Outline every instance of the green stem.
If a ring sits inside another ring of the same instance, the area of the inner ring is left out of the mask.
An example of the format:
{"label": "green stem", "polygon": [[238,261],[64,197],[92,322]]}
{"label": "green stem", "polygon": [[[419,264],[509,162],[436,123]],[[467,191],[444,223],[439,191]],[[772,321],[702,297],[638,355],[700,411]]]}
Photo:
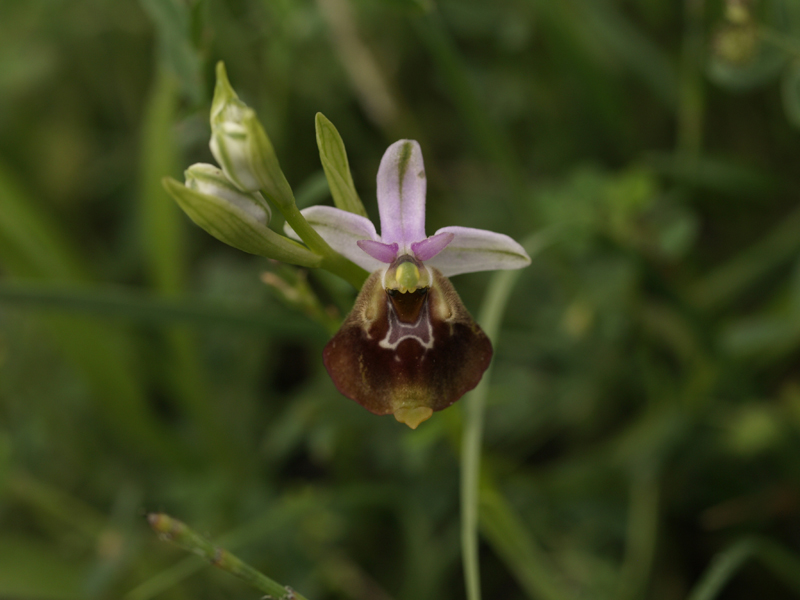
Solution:
{"label": "green stem", "polygon": [[438,69],[444,86],[474,142],[476,148],[486,156],[495,166],[509,185],[511,193],[503,196],[504,209],[512,218],[515,213],[509,198],[520,196],[524,187],[525,176],[516,153],[505,131],[490,118],[486,107],[482,105],[471,81],[467,68],[455,42],[436,10],[432,9],[412,21],[420,40],[427,50],[434,66]]}
{"label": "green stem", "polygon": [[148,517],[148,521],[155,532],[165,539],[188,551],[192,552],[204,558],[220,569],[225,570],[251,584],[254,588],[276,600],[307,600],[304,596],[288,587],[282,585],[267,577],[226,550],[215,545],[210,541],[198,534],[182,522],[162,513],[150,513]]}
{"label": "green stem", "polygon": [[681,74],[677,121],[677,149],[684,157],[695,158],[701,153],[704,115],[703,34],[703,17],[705,0],[684,0],[685,19],[681,61]]}
{"label": "green stem", "polygon": [[628,518],[627,536],[624,559],[620,574],[617,594],[614,596],[618,600],[626,600],[641,597],[644,593],[651,570],[657,541],[658,525],[658,504],[659,496],[658,481],[654,473],[645,469],[632,475],[631,494]]}
{"label": "green stem", "polygon": [[164,298],[130,288],[106,286],[72,287],[36,283],[24,284],[10,284],[0,283],[0,306],[10,306],[20,309],[108,318],[152,325],[186,324],[198,327],[226,327],[240,329],[268,336],[288,336],[325,339],[325,333],[318,325],[286,312],[255,310],[239,306],[228,306],[190,298]]}
{"label": "green stem", "polygon": [[[464,412],[464,426],[462,442],[461,471],[461,529],[462,557],[467,595],[468,600],[480,600],[481,596],[478,550],[478,518],[480,463],[485,402],[487,397],[492,366],[490,365],[479,384],[473,391],[466,395],[462,405]],[[478,319],[479,323],[488,337],[496,343],[503,314],[512,290],[521,273],[519,270],[495,272],[492,279]],[[543,232],[529,237],[523,245],[531,256],[535,254],[550,243],[550,236]]]}
{"label": "green stem", "polygon": [[748,538],[734,544],[716,556],[711,565],[689,595],[687,600],[713,600],[740,568],[751,558],[757,558],[786,584],[796,592],[800,592],[800,559],[795,555],[781,546],[770,541],[756,538]]}
{"label": "green stem", "polygon": [[79,499],[54,486],[39,480],[22,471],[14,470],[5,476],[5,487],[9,493],[49,518],[62,522],[78,531],[90,540],[96,540],[107,524],[105,516]]}
{"label": "green stem", "polygon": [[739,299],[744,292],[758,284],[772,272],[783,264],[794,259],[800,245],[800,209],[795,209],[788,214],[770,231],[759,240],[733,257],[691,286],[688,290],[688,297],[694,304],[705,310],[719,310]]}
{"label": "green stem", "polygon": [[575,596],[564,582],[556,566],[542,547],[531,534],[520,517],[504,497],[490,484],[484,483],[480,489],[481,530],[493,550],[504,562],[522,589],[530,598],[540,600],[571,600]]}
{"label": "green stem", "polygon": [[296,204],[292,203],[287,206],[279,206],[279,209],[288,223],[311,250],[323,258],[320,267],[344,279],[359,290],[368,276],[367,272],[333,250],[318,233],[307,221],[301,213]]}

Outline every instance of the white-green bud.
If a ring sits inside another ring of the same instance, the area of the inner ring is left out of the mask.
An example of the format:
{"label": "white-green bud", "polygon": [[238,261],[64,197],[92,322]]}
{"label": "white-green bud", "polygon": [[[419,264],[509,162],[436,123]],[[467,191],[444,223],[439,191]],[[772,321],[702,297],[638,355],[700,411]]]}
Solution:
{"label": "white-green bud", "polygon": [[271,143],[254,111],[241,101],[229,83],[224,65],[221,61],[217,66],[217,81],[210,114],[211,133],[210,150],[227,177],[242,191],[249,192],[261,190],[280,207],[294,204],[293,193],[281,169]]}
{"label": "white-green bud", "polygon": [[171,178],[164,178],[162,182],[167,191],[194,223],[219,240],[242,251],[306,267],[318,267],[321,263],[321,257],[304,246],[269,229],[268,225],[271,215],[269,206],[261,194],[243,192],[231,183],[223,172],[215,166],[207,164],[195,164],[185,171],[186,186]]}
{"label": "white-green bud", "polygon": [[269,224],[271,217],[271,210],[267,202],[259,192],[244,193],[228,179],[222,170],[211,164],[198,163],[188,168],[185,172],[185,184],[187,188],[209,196],[213,196],[230,203],[258,223],[264,226]]}

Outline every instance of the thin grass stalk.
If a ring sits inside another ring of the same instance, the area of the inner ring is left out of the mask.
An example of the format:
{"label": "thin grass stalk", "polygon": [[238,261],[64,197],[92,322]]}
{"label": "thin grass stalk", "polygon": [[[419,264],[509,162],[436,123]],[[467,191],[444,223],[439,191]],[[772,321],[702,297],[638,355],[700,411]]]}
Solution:
{"label": "thin grass stalk", "polygon": [[800,593],[800,558],[779,545],[767,540],[756,538],[746,538],[734,544],[716,556],[707,570],[688,596],[686,600],[714,600],[743,565],[750,559],[757,559],[796,593]]}
{"label": "thin grass stalk", "polygon": [[[485,406],[492,370],[491,364],[477,387],[463,399],[464,420],[461,463],[461,537],[463,569],[468,600],[481,600],[478,548],[478,521],[480,462]],[[498,271],[493,275],[477,321],[496,346],[503,315],[512,290],[522,271]],[[528,237],[523,245],[531,256],[541,250],[549,241],[550,236],[545,233],[539,233]]]}
{"label": "thin grass stalk", "polygon": [[288,587],[282,585],[261,573],[225,549],[215,545],[209,540],[198,534],[184,523],[162,513],[150,513],[147,518],[153,530],[163,539],[170,542],[207,560],[213,565],[238,577],[275,600],[307,600],[304,596]]}

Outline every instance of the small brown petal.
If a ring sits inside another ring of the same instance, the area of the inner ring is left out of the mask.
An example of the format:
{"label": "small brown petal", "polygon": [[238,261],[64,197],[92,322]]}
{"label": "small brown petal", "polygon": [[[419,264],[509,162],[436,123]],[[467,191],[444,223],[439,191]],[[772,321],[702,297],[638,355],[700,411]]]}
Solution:
{"label": "small brown petal", "polygon": [[436,269],[428,267],[432,275],[432,286],[405,293],[383,289],[380,272],[373,273],[364,285],[351,312],[340,329],[325,347],[323,354],[324,364],[338,390],[377,415],[394,414],[397,419],[413,428],[431,416],[432,412],[447,408],[478,384],[492,357],[491,342],[467,311],[449,280]]}

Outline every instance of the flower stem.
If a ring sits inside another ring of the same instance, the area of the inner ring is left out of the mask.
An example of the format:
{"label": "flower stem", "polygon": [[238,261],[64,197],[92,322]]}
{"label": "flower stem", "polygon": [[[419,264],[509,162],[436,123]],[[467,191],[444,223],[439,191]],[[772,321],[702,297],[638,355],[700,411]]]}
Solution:
{"label": "flower stem", "polygon": [[[480,463],[485,403],[488,392],[492,366],[490,365],[477,387],[466,395],[462,405],[464,412],[464,426],[462,442],[461,471],[461,530],[462,558],[467,596],[468,600],[481,600],[478,548],[478,518]],[[478,322],[486,334],[496,344],[503,314],[512,290],[521,273],[519,270],[496,272],[493,276],[478,318]],[[551,237],[548,233],[542,232],[528,237],[523,245],[531,257],[551,242]]]}
{"label": "flower stem", "polygon": [[198,534],[182,522],[163,513],[150,513],[147,518],[152,529],[164,539],[173,543],[210,561],[213,565],[231,573],[249,583],[255,588],[276,600],[307,600],[305,597],[290,588],[281,585],[242,561],[237,557],[226,550],[215,545],[210,541]]}
{"label": "flower stem", "polygon": [[685,158],[694,159],[700,154],[702,147],[705,95],[704,89],[705,79],[703,68],[704,54],[703,19],[705,8],[705,0],[684,0],[684,30],[682,43],[678,100],[676,143],[678,153]]}
{"label": "flower stem", "polygon": [[322,262],[320,267],[346,280],[359,291],[368,275],[366,271],[345,258],[333,250],[310,224],[306,220],[296,205],[293,203],[287,206],[278,206],[287,222],[310,249],[322,257]]}
{"label": "flower stem", "polygon": [[765,566],[780,578],[783,583],[796,592],[800,591],[800,560],[796,555],[783,547],[769,540],[758,538],[745,538],[735,543],[717,555],[699,581],[687,596],[689,600],[712,600],[716,598],[723,588],[743,565],[751,559],[757,559]]}

